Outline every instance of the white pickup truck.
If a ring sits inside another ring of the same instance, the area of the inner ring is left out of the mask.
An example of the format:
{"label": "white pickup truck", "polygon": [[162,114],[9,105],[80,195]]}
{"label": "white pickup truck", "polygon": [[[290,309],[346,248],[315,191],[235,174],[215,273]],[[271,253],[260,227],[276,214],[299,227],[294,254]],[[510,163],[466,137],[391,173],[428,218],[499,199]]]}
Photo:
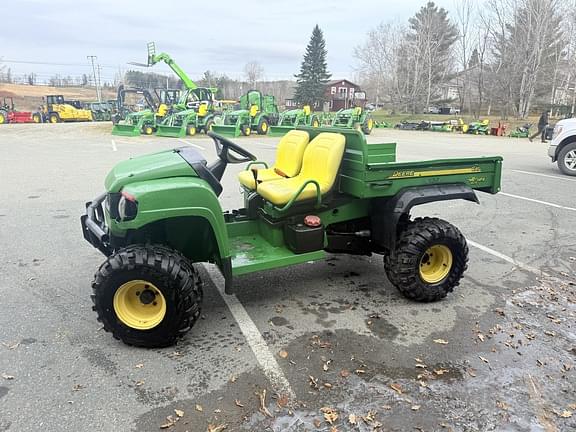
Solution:
{"label": "white pickup truck", "polygon": [[548,150],[548,154],[553,162],[557,162],[559,170],[563,173],[572,176],[576,176],[576,118],[567,119],[559,121],[555,126],[552,140]]}

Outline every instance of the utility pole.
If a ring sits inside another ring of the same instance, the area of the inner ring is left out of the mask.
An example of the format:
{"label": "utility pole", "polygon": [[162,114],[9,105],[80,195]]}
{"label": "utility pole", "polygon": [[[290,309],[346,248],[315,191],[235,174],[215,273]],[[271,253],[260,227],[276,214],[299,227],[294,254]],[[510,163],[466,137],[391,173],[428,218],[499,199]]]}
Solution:
{"label": "utility pole", "polygon": [[101,65],[98,64],[97,66],[98,80],[98,101],[101,102],[102,102],[102,92],[101,73],[101,69],[102,69]]}
{"label": "utility pole", "polygon": [[90,55],[92,56],[87,56],[87,59],[91,60],[91,62],[93,70],[93,75],[94,83],[96,90],[96,94],[99,101],[101,100],[101,99],[98,82],[96,73],[95,60],[96,58],[97,60],[97,56],[96,56]]}

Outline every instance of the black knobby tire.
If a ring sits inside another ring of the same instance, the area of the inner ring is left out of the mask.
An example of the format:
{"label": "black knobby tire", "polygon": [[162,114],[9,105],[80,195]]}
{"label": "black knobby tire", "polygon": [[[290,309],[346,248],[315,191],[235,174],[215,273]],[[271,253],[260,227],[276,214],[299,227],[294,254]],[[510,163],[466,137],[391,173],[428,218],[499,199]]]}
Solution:
{"label": "black knobby tire", "polygon": [[261,118],[258,123],[257,128],[257,133],[260,135],[266,135],[268,132],[269,128],[269,124],[267,119],[265,118]]}
{"label": "black knobby tire", "polygon": [[374,121],[371,116],[366,116],[365,120],[363,123],[361,128],[363,133],[366,135],[370,135],[373,129],[374,125]]}
{"label": "black knobby tire", "polygon": [[[398,237],[395,253],[384,258],[384,267],[389,280],[406,298],[421,302],[431,302],[443,299],[458,285],[467,267],[468,257],[468,246],[466,240],[460,231],[453,225],[443,220],[435,218],[417,218],[407,224]],[[448,247],[452,255],[452,265],[446,277],[437,283],[429,283],[423,280],[420,274],[420,263],[429,248],[436,245],[440,245]]]}
{"label": "black knobby tire", "polygon": [[58,113],[51,113],[48,119],[50,123],[60,123],[61,121],[60,117]]}
{"label": "black knobby tire", "polygon": [[576,142],[573,142],[566,145],[561,149],[558,155],[557,163],[558,167],[563,174],[571,176],[576,176],[576,166],[573,170],[567,166],[567,162],[565,160],[569,155],[573,157],[576,153]]}
{"label": "black knobby tire", "polygon": [[205,134],[212,130],[212,126],[214,125],[214,120],[210,119],[205,124],[203,128],[203,130]]}
{"label": "black knobby tire", "polygon": [[42,123],[43,121],[42,115],[39,113],[35,113],[32,115],[32,119],[34,123]]}
{"label": "black knobby tire", "polygon": [[[114,337],[129,345],[144,347],[164,347],[172,345],[191,328],[200,316],[203,293],[201,279],[191,263],[179,253],[167,247],[155,245],[135,245],[118,250],[105,261],[96,273],[92,286],[93,292],[92,299],[94,304],[93,308],[105,330],[112,333]],[[116,292],[123,284],[133,280],[144,280],[151,283],[160,290],[166,301],[166,313],[161,322],[150,330],[140,330],[128,326],[119,319],[114,309],[113,299]]]}
{"label": "black knobby tire", "polygon": [[244,136],[250,136],[251,134],[251,129],[249,125],[241,125],[240,130],[241,134]]}

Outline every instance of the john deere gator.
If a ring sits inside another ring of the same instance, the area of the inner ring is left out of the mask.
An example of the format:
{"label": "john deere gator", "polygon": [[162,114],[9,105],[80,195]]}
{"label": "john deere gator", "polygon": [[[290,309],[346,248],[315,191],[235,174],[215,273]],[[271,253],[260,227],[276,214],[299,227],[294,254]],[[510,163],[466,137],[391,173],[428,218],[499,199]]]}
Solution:
{"label": "john deere gator", "polygon": [[[235,279],[243,275],[324,259],[328,253],[367,255],[377,254],[383,257],[382,282],[376,288],[387,287],[386,279],[409,299],[421,302],[440,301],[457,287],[468,265],[468,245],[461,231],[449,222],[433,217],[411,217],[412,207],[436,201],[463,200],[478,203],[477,191],[494,194],[500,191],[502,157],[480,157],[396,163],[396,143],[367,144],[364,134],[356,130],[330,128],[302,128],[288,132],[279,142],[275,162],[271,167],[239,145],[210,131],[218,157],[209,164],[197,150],[189,146],[133,158],[116,164],[105,179],[105,192],[87,204],[81,223],[85,239],[106,256],[92,283],[94,309],[105,330],[127,344],[146,347],[159,347],[173,344],[191,328],[201,315],[203,287],[198,268],[203,262],[215,263],[224,277],[226,294],[236,293]],[[221,180],[229,163],[248,163],[238,178],[244,198],[244,208],[224,212],[218,199],[223,190]],[[268,287],[262,286],[262,296],[266,295]]]}
{"label": "john deere gator", "polygon": [[237,137],[241,135],[248,136],[254,131],[261,135],[266,135],[270,127],[278,124],[279,115],[274,96],[268,95],[263,95],[259,90],[250,90],[240,98],[240,109],[231,111],[225,113],[222,124],[213,126],[212,130],[216,133],[224,136]]}

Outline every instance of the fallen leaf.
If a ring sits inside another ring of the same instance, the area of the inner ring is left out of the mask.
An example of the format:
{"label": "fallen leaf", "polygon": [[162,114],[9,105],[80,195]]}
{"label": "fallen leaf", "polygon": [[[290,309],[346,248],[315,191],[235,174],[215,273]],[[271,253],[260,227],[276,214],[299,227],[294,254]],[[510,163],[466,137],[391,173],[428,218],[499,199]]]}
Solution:
{"label": "fallen leaf", "polygon": [[203,412],[203,407],[201,405],[197,404],[196,403],[195,408],[196,410],[200,412]]}
{"label": "fallen leaf", "polygon": [[1,375],[3,379],[8,380],[13,380],[14,378],[14,376],[13,375],[9,375],[5,373],[1,373],[3,374]]}
{"label": "fallen leaf", "polygon": [[443,339],[436,339],[432,341],[435,343],[445,345],[449,342]]}
{"label": "fallen leaf", "polygon": [[357,425],[357,418],[355,414],[350,414],[348,417],[348,422],[352,425]]}
{"label": "fallen leaf", "polygon": [[273,417],[272,415],[266,406],[266,389],[263,389],[261,392],[257,393],[260,403],[259,411],[265,415],[271,418]]}
{"label": "fallen leaf", "polygon": [[227,424],[214,425],[210,424],[208,426],[207,432],[220,432],[226,429],[227,428]]}
{"label": "fallen leaf", "polygon": [[501,409],[507,411],[509,408],[509,404],[505,403],[507,402],[497,400],[496,402],[496,406]]}
{"label": "fallen leaf", "polygon": [[327,407],[324,407],[319,410],[323,413],[325,421],[331,425],[339,418],[339,415],[337,411],[331,408]]}
{"label": "fallen leaf", "polygon": [[544,331],[544,335],[545,334],[549,336],[554,337],[556,336],[556,333],[552,331]]}
{"label": "fallen leaf", "polygon": [[73,391],[78,391],[86,387],[80,384],[75,384],[73,388]]}
{"label": "fallen leaf", "polygon": [[439,376],[444,374],[445,373],[449,372],[449,370],[441,368],[441,369],[434,370],[434,373]]}
{"label": "fallen leaf", "polygon": [[180,418],[184,416],[184,412],[183,410],[175,409],[174,411],[178,418],[179,416]]}
{"label": "fallen leaf", "polygon": [[349,377],[351,373],[350,372],[349,370],[345,369],[344,369],[340,371],[340,376],[344,378],[345,378]]}
{"label": "fallen leaf", "polygon": [[576,410],[576,403],[572,403],[574,404],[569,404],[568,407],[569,408],[572,410]]}
{"label": "fallen leaf", "polygon": [[382,409],[388,410],[390,410],[393,408],[389,405],[384,405],[383,404]]}
{"label": "fallen leaf", "polygon": [[310,375],[309,378],[309,385],[315,389],[318,389],[318,379],[317,379]]}
{"label": "fallen leaf", "polygon": [[229,379],[229,380],[231,383],[235,383],[237,379],[238,378],[234,375],[231,375]]}
{"label": "fallen leaf", "polygon": [[372,410],[368,412],[367,415],[363,417],[363,419],[366,424],[370,424],[373,422],[374,422],[375,411],[372,411]]}
{"label": "fallen leaf", "polygon": [[420,409],[420,405],[413,405],[411,408],[411,410],[416,411]]}
{"label": "fallen leaf", "polygon": [[470,369],[467,369],[467,373],[472,377],[476,377],[477,376],[476,374],[476,370],[472,368],[468,368]]}
{"label": "fallen leaf", "polygon": [[505,314],[504,310],[500,308],[496,308],[494,311],[496,313],[502,316],[505,316]]}
{"label": "fallen leaf", "polygon": [[488,364],[489,364],[489,360],[481,356],[479,356],[479,359]]}
{"label": "fallen leaf", "polygon": [[144,364],[140,363],[141,364],[137,364],[136,363],[135,368],[141,369],[139,368],[143,368]]}
{"label": "fallen leaf", "polygon": [[288,352],[284,350],[281,350],[278,354],[280,358],[286,359],[288,356]]}
{"label": "fallen leaf", "polygon": [[558,414],[558,416],[564,418],[568,418],[572,417],[573,413],[571,412],[573,411],[565,410]]}
{"label": "fallen leaf", "polygon": [[332,426],[330,429],[330,432],[339,432],[338,428],[336,426]]}
{"label": "fallen leaf", "polygon": [[166,417],[166,423],[163,424],[159,427],[162,429],[166,429],[171,427],[175,425],[175,424],[178,420],[173,418],[171,415]]}
{"label": "fallen leaf", "polygon": [[317,419],[314,419],[313,423],[316,428],[320,428],[321,426],[321,420]]}
{"label": "fallen leaf", "polygon": [[390,388],[391,388],[399,394],[401,394],[403,393],[402,388],[400,384],[392,383],[394,384],[390,384]]}
{"label": "fallen leaf", "polygon": [[325,372],[328,371],[328,363],[324,363],[323,365],[323,369]]}
{"label": "fallen leaf", "polygon": [[146,381],[140,380],[136,382],[135,385],[138,386],[142,386],[145,382]]}
{"label": "fallen leaf", "polygon": [[418,358],[414,358],[414,360],[418,363],[424,363],[424,361],[422,359]]}
{"label": "fallen leaf", "polygon": [[244,406],[237,398],[235,401],[235,405],[239,407],[244,407]]}
{"label": "fallen leaf", "polygon": [[287,395],[281,395],[276,401],[277,406],[280,408],[286,407],[289,401],[289,400]]}
{"label": "fallen leaf", "polygon": [[364,372],[366,371],[362,369],[358,369],[354,371],[356,372],[355,373],[359,375],[362,374],[366,373]]}
{"label": "fallen leaf", "polygon": [[479,333],[477,335],[478,339],[480,339],[483,343],[485,340],[485,336],[483,334]]}

